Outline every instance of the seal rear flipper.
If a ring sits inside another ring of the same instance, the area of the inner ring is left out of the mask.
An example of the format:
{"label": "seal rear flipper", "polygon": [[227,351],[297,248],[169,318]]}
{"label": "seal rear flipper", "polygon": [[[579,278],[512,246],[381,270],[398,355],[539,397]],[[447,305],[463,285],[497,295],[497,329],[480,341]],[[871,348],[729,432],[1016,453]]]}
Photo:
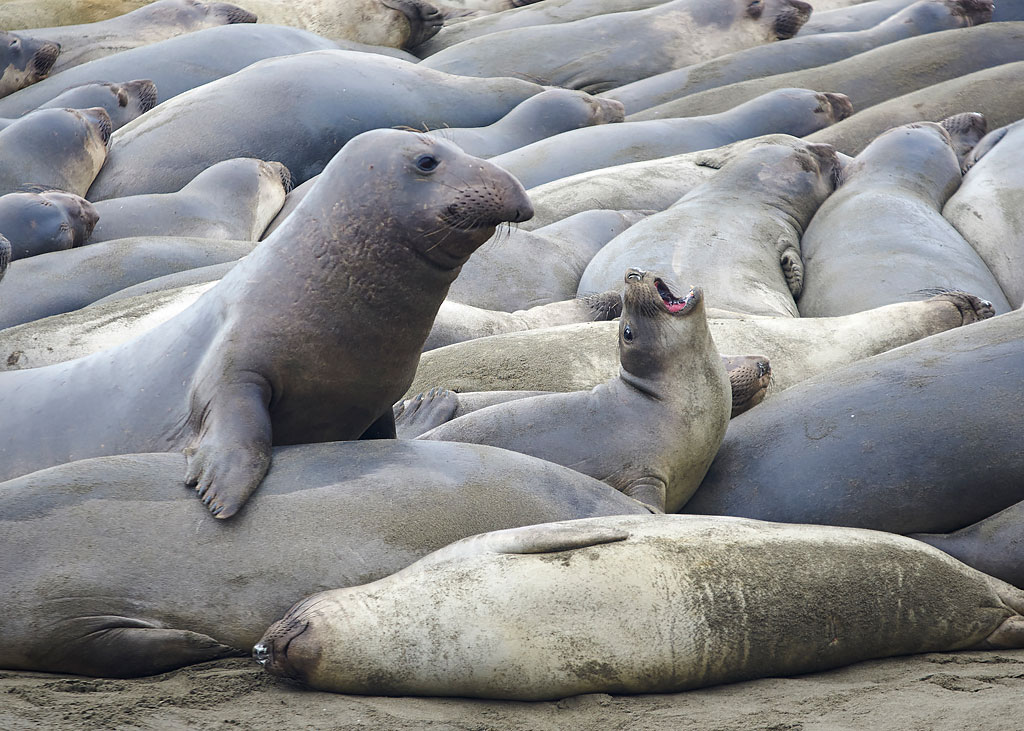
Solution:
{"label": "seal rear flipper", "polygon": [[53,672],[65,672],[98,677],[126,678],[157,674],[188,665],[227,657],[244,656],[246,652],[220,643],[209,636],[185,630],[163,628],[141,620],[116,616],[94,616],[70,619],[61,629],[61,636],[74,635],[74,639],[52,642],[52,650],[39,659],[38,669]]}
{"label": "seal rear flipper", "polygon": [[392,409],[388,409],[385,413],[380,416],[377,420],[366,429],[360,437],[360,440],[383,439],[397,439],[395,416]]}
{"label": "seal rear flipper", "polygon": [[424,393],[421,393],[412,398],[399,402],[394,408],[394,421],[402,439],[414,439],[453,419],[459,404],[458,397],[452,391],[439,387],[435,387]]}
{"label": "seal rear flipper", "polygon": [[1024,648],[1024,616],[1018,615],[1013,615],[1004,620],[992,633],[974,647],[965,649],[1015,649]]}
{"label": "seal rear flipper", "polygon": [[798,298],[802,292],[804,269],[799,249],[791,243],[784,246],[780,240],[780,247],[781,251],[780,262],[787,285],[794,299]]}
{"label": "seal rear flipper", "polygon": [[641,503],[657,513],[664,513],[667,505],[667,487],[664,482],[655,478],[651,478],[643,481],[635,481],[620,491],[625,495]]}
{"label": "seal rear flipper", "polygon": [[261,379],[238,383],[219,383],[215,385],[216,391],[203,408],[201,400],[193,396],[192,414],[201,414],[201,423],[195,443],[184,451],[188,461],[185,484],[195,488],[199,497],[215,517],[222,519],[230,518],[240,509],[262,481],[270,465],[272,438],[271,420],[268,408],[270,397],[270,385]]}

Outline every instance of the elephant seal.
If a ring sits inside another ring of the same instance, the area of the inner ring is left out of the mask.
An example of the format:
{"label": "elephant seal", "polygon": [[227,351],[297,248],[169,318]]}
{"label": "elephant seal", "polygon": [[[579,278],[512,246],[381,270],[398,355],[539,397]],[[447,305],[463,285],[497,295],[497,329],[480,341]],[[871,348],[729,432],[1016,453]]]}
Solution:
{"label": "elephant seal", "polygon": [[549,89],[525,100],[492,125],[479,128],[444,128],[428,131],[429,135],[438,135],[456,144],[469,154],[489,158],[567,131],[598,125],[619,122],[624,119],[624,108],[619,102],[597,98],[585,93],[564,89]]}
{"label": "elephant seal", "polygon": [[109,116],[104,109],[98,107],[80,110],[68,109],[39,110],[20,119],[0,131],[0,155],[5,163],[0,168],[0,195],[18,191],[27,185],[32,185],[61,190],[84,196],[107,157],[107,146],[112,130]]}
{"label": "elephant seal", "polygon": [[468,442],[503,447],[568,466],[596,478],[659,511],[678,511],[698,486],[723,437],[730,416],[731,397],[728,377],[707,325],[704,298],[699,287],[675,294],[659,276],[632,268],[626,272],[622,312],[619,325],[620,375],[588,391],[543,395],[493,406],[448,422],[417,438],[427,440]]}
{"label": "elephant seal", "polygon": [[[829,373],[859,360],[926,337],[994,316],[991,304],[963,292],[946,292],[922,301],[903,302],[843,317],[826,318],[752,317],[708,320],[719,353],[770,353],[774,391],[781,391],[813,376]],[[585,323],[519,333],[512,333],[460,343],[423,354],[414,380],[406,398],[438,386],[460,392],[506,390],[543,391],[569,391],[589,389],[615,376],[619,370],[615,323]]]}
{"label": "elephant seal", "polygon": [[2,235],[0,235],[0,281],[2,281],[10,261],[12,248],[10,242]]}
{"label": "elephant seal", "polygon": [[333,586],[354,585],[380,578],[453,541],[482,531],[578,517],[648,513],[642,506],[583,474],[523,455],[475,445],[380,441],[302,445],[275,449],[273,465],[263,487],[244,512],[228,524],[214,524],[179,482],[185,459],[176,454],[148,454],[98,458],[62,465],[0,484],[0,546],[5,557],[23,556],[8,569],[0,668],[121,677],[148,675],[245,651],[298,597]]}
{"label": "elephant seal", "polygon": [[746,49],[698,64],[662,73],[604,93],[604,97],[618,100],[624,104],[631,114],[705,90],[751,79],[826,65],[902,39],[944,30],[973,26],[990,21],[993,7],[992,0],[919,0],[914,4],[871,28],[851,32],[792,38],[784,44],[770,44]]}
{"label": "elephant seal", "polygon": [[746,138],[772,133],[783,133],[801,137],[845,119],[854,110],[843,94],[821,93],[805,89],[779,89],[721,114],[699,117],[631,122],[608,126],[585,128],[559,134],[494,158],[494,162],[508,170],[529,188],[585,171],[717,147]]}
{"label": "elephant seal", "polygon": [[961,183],[961,167],[948,132],[938,124],[926,122],[896,127],[879,136],[843,170],[843,184],[818,210],[802,238],[804,262],[804,287],[798,303],[802,317],[825,317],[849,314],[900,301],[912,293],[933,288],[953,288],[969,291],[991,302],[998,314],[1011,309],[999,285],[979,255],[941,215],[942,207]]}
{"label": "elephant seal", "polygon": [[49,40],[42,40],[22,34],[0,31],[0,98],[35,83],[47,76],[50,72],[61,51],[60,45]]}
{"label": "elephant seal", "polygon": [[157,102],[157,87],[150,79],[139,79],[123,83],[95,82],[71,88],[48,102],[40,105],[39,109],[56,108],[68,108],[81,109],[95,107],[101,107],[106,110],[111,120],[112,130],[116,130],[153,108]]}
{"label": "elephant seal", "polygon": [[[270,445],[394,436],[392,406],[411,383],[422,346],[448,287],[472,252],[492,235],[497,224],[528,218],[532,212],[524,190],[508,173],[445,142],[398,130],[375,130],[358,137],[330,162],[319,184],[290,219],[198,301],[171,321],[128,343],[69,363],[0,374],[0,410],[24,426],[7,432],[0,442],[0,478],[9,478],[73,459],[132,452],[184,450],[189,460],[185,480],[218,518],[233,516],[259,484],[270,464]],[[391,323],[385,330],[365,326],[382,318]],[[90,430],[76,428],[87,417]]]}
{"label": "elephant seal", "polygon": [[832,193],[840,170],[835,151],[828,145],[804,144],[800,146],[759,146],[727,163],[713,178],[697,187],[664,212],[648,217],[608,243],[593,257],[580,280],[579,293],[605,291],[615,286],[614,272],[630,262],[642,267],[670,267],[665,274],[677,281],[687,278],[703,282],[711,306],[743,313],[770,316],[800,316],[794,298],[801,296],[803,282],[800,236],[822,202]]}
{"label": "elephant seal", "polygon": [[455,74],[482,77],[509,75],[540,80],[547,84],[597,93],[668,70],[696,63],[744,48],[793,37],[810,15],[812,6],[800,0],[725,0],[711,4],[702,0],[675,0],[646,9],[598,16],[554,25],[512,29],[473,39],[445,49],[422,61],[423,66]]}
{"label": "elephant seal", "polygon": [[1019,479],[1024,461],[1018,438],[1024,425],[1024,412],[1018,409],[1020,380],[1024,375],[1024,342],[1020,337],[1024,314],[1019,310],[966,327],[940,333],[843,368],[819,375],[772,397],[753,410],[734,419],[708,475],[684,510],[689,513],[732,515],[785,522],[842,525],[901,533],[953,532],[1024,499],[1024,486]]}
{"label": "elephant seal", "polygon": [[[627,116],[627,121],[706,115],[722,112],[777,88],[803,87],[832,89],[848,96],[861,118],[867,108],[926,87],[1011,62],[1024,60],[1024,23],[987,23],[979,26],[943,31],[898,41],[828,65],[735,83],[694,94]],[[885,126],[876,127],[872,137],[890,126],[917,119],[939,119],[967,109],[978,110],[989,116],[989,111],[980,108],[967,84],[961,90],[971,102],[963,101],[947,111],[935,114],[936,100],[930,102],[927,93],[914,99],[929,111],[923,116],[911,119],[884,117],[892,120]],[[835,145],[843,152],[855,154],[841,145]]]}
{"label": "elephant seal", "polygon": [[671,692],[756,678],[814,672],[877,657],[936,651],[1024,647],[1024,592],[985,575],[920,542],[879,532],[720,518],[665,515],[584,519],[501,531],[465,539],[428,556],[399,573],[370,584],[318,593],[295,605],[265,633],[252,654],[269,671],[321,690],[380,695],[434,695],[546,701],[582,693],[638,693]]}
{"label": "elephant seal", "polygon": [[0,232],[12,243],[11,260],[15,260],[83,245],[90,236],[98,219],[97,211],[87,200],[76,195],[59,191],[49,191],[40,193],[12,193],[0,197]]}
{"label": "elephant seal", "polygon": [[93,233],[92,243],[130,237],[165,235],[257,241],[283,205],[290,186],[290,174],[282,164],[249,158],[238,158],[217,163],[201,173],[176,193],[141,195],[96,202],[100,220]]}
{"label": "elephant seal", "polygon": [[205,28],[236,23],[256,23],[256,15],[238,6],[225,2],[200,2],[196,0],[156,0],[136,10],[108,20],[91,23],[30,29],[25,32],[57,42],[62,50],[50,73],[56,74],[67,69],[95,59]]}
{"label": "elephant seal", "polygon": [[[110,157],[87,196],[91,200],[175,191],[215,162],[240,156],[279,161],[288,168],[297,184],[318,173],[347,140],[364,131],[382,127],[412,125],[473,127],[491,124],[527,98],[545,90],[541,86],[513,78],[481,79],[451,76],[379,54],[327,50],[271,59],[254,64],[231,76],[206,84],[166,102],[113,135]],[[250,104],[253,98],[262,99],[256,109]]]}
{"label": "elephant seal", "polygon": [[869,0],[869,1],[845,7],[822,11],[817,9],[810,18],[800,29],[798,36],[804,37],[818,34],[857,31],[877,25],[917,1],[915,0]]}
{"label": "elephant seal", "polygon": [[959,188],[948,200],[942,210],[943,215],[980,255],[1000,285],[1011,307],[1017,310],[1024,302],[1024,222],[1020,215],[1024,200],[1024,125],[1018,122],[994,132],[980,143],[985,149],[985,156],[972,158],[972,164]]}

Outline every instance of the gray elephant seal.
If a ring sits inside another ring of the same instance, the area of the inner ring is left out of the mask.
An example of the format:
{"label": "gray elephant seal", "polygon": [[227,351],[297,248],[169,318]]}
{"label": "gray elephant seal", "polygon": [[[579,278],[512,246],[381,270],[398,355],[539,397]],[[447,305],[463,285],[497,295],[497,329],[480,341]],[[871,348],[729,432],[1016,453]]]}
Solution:
{"label": "gray elephant seal", "polygon": [[528,188],[586,171],[717,147],[751,137],[772,133],[783,133],[801,137],[845,119],[854,111],[849,101],[843,94],[821,93],[806,89],[778,89],[721,114],[699,117],[631,122],[607,126],[586,128],[563,133],[496,157],[493,162],[510,171]]}
{"label": "gray elephant seal", "polygon": [[61,190],[84,196],[107,157],[107,145],[112,131],[109,115],[100,107],[80,110],[68,109],[39,110],[20,119],[0,131],[0,157],[5,162],[0,168],[0,195],[17,191],[27,185],[33,185]]}
{"label": "gray elephant seal", "polygon": [[22,34],[0,31],[0,98],[37,82],[49,74],[61,50],[60,45],[49,40],[41,40]]}
{"label": "gray elephant seal", "polygon": [[39,109],[58,108],[82,109],[96,107],[101,107],[106,110],[111,120],[112,130],[116,130],[153,108],[157,102],[157,88],[153,81],[146,79],[139,79],[123,83],[97,82],[74,87],[59,95],[52,100],[41,105]]}
{"label": "gray elephant seal", "polygon": [[290,187],[290,173],[282,164],[249,158],[238,158],[217,163],[201,173],[176,193],[140,195],[101,201],[95,205],[101,219],[93,232],[92,243],[130,237],[165,235],[257,241],[282,207]]}
{"label": "gray elephant seal", "polygon": [[[394,436],[392,406],[412,381],[419,355],[441,301],[460,267],[502,222],[522,220],[533,214],[524,190],[510,175],[443,142],[396,130],[375,130],[360,137],[332,160],[318,186],[285,224],[191,307],[166,324],[129,343],[78,361],[0,375],[0,411],[24,422],[24,429],[9,430],[0,443],[1,476],[8,478],[78,458],[144,451],[185,451],[189,461],[185,480],[218,518],[231,517],[258,486],[270,464],[270,445]],[[386,331],[365,326],[382,318],[390,323]],[[91,422],[88,431],[76,428],[84,417]]]}
{"label": "gray elephant seal", "polygon": [[820,208],[802,238],[804,261],[804,289],[799,301],[800,314],[806,317],[823,317],[849,314],[903,300],[912,293],[933,288],[964,289],[990,301],[998,314],[1011,309],[998,283],[979,255],[941,215],[942,207],[961,183],[961,167],[948,132],[938,124],[925,122],[894,128],[880,135],[843,170],[844,183]]}
{"label": "gray elephant seal", "polygon": [[869,531],[693,516],[617,516],[525,527],[472,537],[442,549],[394,575],[365,586],[321,592],[295,605],[254,647],[254,658],[273,674],[293,678],[320,690],[381,695],[442,695],[543,701],[583,693],[637,693],[670,692],[755,678],[812,672],[878,657],[922,652],[1024,647],[1024,592],[983,574],[916,540]]}
{"label": "gray elephant seal", "polygon": [[225,2],[200,2],[196,0],[156,0],[136,10],[111,19],[92,23],[31,29],[26,32],[58,43],[62,51],[50,73],[56,74],[67,69],[95,59],[205,28],[236,23],[256,23],[256,15],[238,6]]}
{"label": "gray elephant seal", "polygon": [[41,193],[12,193],[0,197],[0,232],[12,243],[11,260],[82,246],[89,238],[98,219],[98,214],[92,204],[79,196],[59,191],[49,191]]}
{"label": "gray elephant seal", "polygon": [[12,248],[10,243],[4,236],[0,235],[0,282],[6,273],[7,268],[10,261]]}
{"label": "gray elephant seal", "polygon": [[696,63],[744,48],[793,37],[810,15],[812,6],[799,0],[732,0],[710,3],[700,0],[675,0],[648,9],[604,15],[553,25],[512,29],[473,39],[442,50],[421,62],[424,66],[454,74],[483,77],[509,75],[541,80],[545,83],[597,93],[668,70]]}
{"label": "gray elephant seal", "polygon": [[619,325],[620,375],[590,391],[538,396],[489,407],[449,422],[421,435],[420,439],[488,444],[526,453],[581,471],[660,511],[677,511],[697,488],[724,435],[731,409],[730,384],[707,324],[703,294],[698,287],[676,295],[659,276],[633,269],[626,272],[622,314]]}
{"label": "gray elephant seal", "polygon": [[473,445],[379,441],[304,445],[275,449],[273,465],[262,489],[244,513],[228,524],[214,524],[179,482],[185,459],[175,454],[128,455],[87,460],[28,475],[0,485],[0,548],[6,557],[33,556],[33,561],[17,560],[4,573],[8,588],[2,625],[6,637],[0,652],[0,668],[121,677],[148,675],[249,650],[272,620],[282,615],[297,597],[331,586],[358,585],[390,574],[448,543],[482,531],[578,517],[647,513],[646,509],[603,484],[571,470],[519,454]]}
{"label": "gray elephant seal", "polygon": [[603,291],[614,287],[613,273],[630,262],[649,268],[672,266],[666,274],[678,281],[688,277],[704,283],[710,306],[749,314],[775,316],[799,316],[795,299],[801,295],[804,277],[800,246],[802,233],[824,200],[832,193],[840,168],[833,147],[803,143],[800,147],[764,145],[752,149],[727,163],[712,179],[695,188],[666,211],[652,215],[609,242],[594,256],[580,280],[579,293]]}

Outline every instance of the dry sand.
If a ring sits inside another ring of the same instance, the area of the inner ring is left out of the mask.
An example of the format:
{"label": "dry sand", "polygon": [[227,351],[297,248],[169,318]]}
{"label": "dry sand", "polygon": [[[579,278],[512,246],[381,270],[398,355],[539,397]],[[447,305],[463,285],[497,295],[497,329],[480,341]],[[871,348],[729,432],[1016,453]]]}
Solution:
{"label": "dry sand", "polygon": [[9,731],[46,728],[63,729],[461,729],[477,731],[605,731],[635,729],[662,731],[748,729],[786,731],[886,729],[922,731],[982,729],[993,731],[1024,729],[1024,650],[933,654],[866,662],[834,671],[783,679],[767,679],[678,694],[635,696],[584,695],[555,702],[526,703],[444,699],[364,697],[311,692],[272,678],[246,658],[198,665],[151,678],[132,680],[96,679],[35,673],[0,672],[0,730]]}

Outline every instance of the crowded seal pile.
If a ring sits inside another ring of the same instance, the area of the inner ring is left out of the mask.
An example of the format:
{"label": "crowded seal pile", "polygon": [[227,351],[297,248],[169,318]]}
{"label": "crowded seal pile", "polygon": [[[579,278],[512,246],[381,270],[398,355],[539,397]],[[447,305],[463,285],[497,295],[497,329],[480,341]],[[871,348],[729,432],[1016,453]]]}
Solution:
{"label": "crowded seal pile", "polygon": [[0,0],[0,597],[0,728],[354,728],[399,729],[1017,728],[1024,679],[1024,194],[1024,1],[1012,0],[648,0]]}

